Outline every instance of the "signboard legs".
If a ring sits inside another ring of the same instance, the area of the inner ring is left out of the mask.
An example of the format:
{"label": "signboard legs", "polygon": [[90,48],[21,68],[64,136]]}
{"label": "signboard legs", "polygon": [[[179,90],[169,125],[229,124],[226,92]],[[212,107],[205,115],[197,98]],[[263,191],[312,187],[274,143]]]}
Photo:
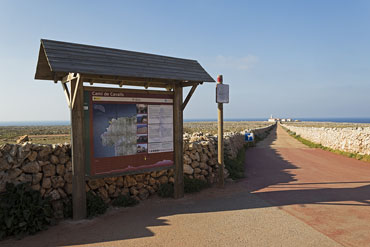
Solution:
{"label": "signboard legs", "polygon": [[72,151],[72,173],[73,177],[72,184],[73,218],[74,220],[78,220],[86,218],[86,204],[85,171],[84,154],[83,131],[83,82],[81,77],[77,77],[71,81],[71,101],[70,108],[71,106]]}
{"label": "signboard legs", "polygon": [[182,107],[183,93],[183,89],[181,85],[175,84],[174,91],[174,97],[173,114],[174,120],[173,118],[174,126],[174,161],[175,165],[174,180],[174,198],[182,198],[184,195],[184,185],[183,162],[183,112]]}

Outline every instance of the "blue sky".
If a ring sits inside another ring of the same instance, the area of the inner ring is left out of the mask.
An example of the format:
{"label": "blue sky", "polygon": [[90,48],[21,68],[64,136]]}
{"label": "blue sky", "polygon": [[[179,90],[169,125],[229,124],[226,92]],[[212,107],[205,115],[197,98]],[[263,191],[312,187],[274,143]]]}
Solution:
{"label": "blue sky", "polygon": [[[1,0],[0,5],[2,12],[0,16],[0,70],[1,74],[0,121],[69,120],[69,111],[60,85],[49,81],[34,81],[40,39],[44,38],[173,56],[198,60],[214,79],[219,74],[224,74],[224,82],[230,84],[230,103],[225,106],[224,118],[252,118],[267,117],[271,114],[280,117],[370,117],[370,1],[343,0],[327,1],[192,1],[13,1]],[[200,86],[184,112],[184,118],[217,118],[217,112],[214,96],[215,83]]]}

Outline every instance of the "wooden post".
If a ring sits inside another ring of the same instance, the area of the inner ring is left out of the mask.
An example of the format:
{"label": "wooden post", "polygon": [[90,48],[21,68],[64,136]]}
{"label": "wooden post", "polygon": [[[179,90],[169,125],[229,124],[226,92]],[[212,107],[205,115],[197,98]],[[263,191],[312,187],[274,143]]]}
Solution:
{"label": "wooden post", "polygon": [[71,115],[72,149],[72,173],[73,177],[72,184],[73,216],[73,220],[78,220],[86,218],[86,202],[85,173],[84,154],[83,131],[83,78],[79,77],[75,79],[71,80],[71,95],[74,96],[73,103],[71,98]]}
{"label": "wooden post", "polygon": [[183,162],[183,115],[182,106],[183,94],[183,90],[182,86],[176,83],[174,89],[174,103],[173,107],[174,127],[174,161],[175,165],[174,188],[174,198],[182,198],[184,195],[184,185]]}
{"label": "wooden post", "polygon": [[[218,159],[219,171],[219,175],[218,179],[219,179],[218,183],[219,187],[224,187],[224,150],[223,131],[223,103],[218,103]],[[223,83],[223,79],[222,75],[218,75],[217,80],[217,84],[221,84]]]}

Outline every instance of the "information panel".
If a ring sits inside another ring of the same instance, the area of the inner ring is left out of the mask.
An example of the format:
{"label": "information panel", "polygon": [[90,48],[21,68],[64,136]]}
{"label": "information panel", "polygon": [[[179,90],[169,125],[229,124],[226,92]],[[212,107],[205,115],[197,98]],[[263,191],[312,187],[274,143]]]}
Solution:
{"label": "information panel", "polygon": [[116,90],[101,88],[92,88],[84,87],[84,102],[86,167],[87,175],[91,176],[103,174],[133,172],[148,169],[155,170],[156,167],[166,167],[173,166],[173,96],[171,92],[166,93],[151,91],[127,90]]}

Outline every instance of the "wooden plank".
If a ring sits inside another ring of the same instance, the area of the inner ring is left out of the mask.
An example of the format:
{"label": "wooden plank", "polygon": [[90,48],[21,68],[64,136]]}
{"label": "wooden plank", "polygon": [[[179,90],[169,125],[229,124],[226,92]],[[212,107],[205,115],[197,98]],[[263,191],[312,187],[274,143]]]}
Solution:
{"label": "wooden plank", "polygon": [[173,112],[174,120],[173,118],[174,128],[174,161],[175,165],[174,180],[174,198],[182,198],[184,195],[184,185],[183,162],[183,112],[181,108],[183,99],[183,89],[181,85],[175,84],[174,91],[174,99]]}
{"label": "wooden plank", "polygon": [[72,190],[73,210],[73,219],[78,220],[86,218],[86,200],[85,167],[84,158],[83,123],[83,78],[79,78],[80,83],[77,82],[78,78],[71,81],[71,91],[72,95],[76,95],[75,102],[71,110],[72,139],[72,176],[73,174],[72,183],[73,186]]}
{"label": "wooden plank", "polygon": [[[73,97],[69,99],[71,100],[70,102],[71,108],[74,108],[75,103],[77,95],[79,92],[79,90],[75,90],[73,94],[71,96]],[[81,80],[81,79],[80,75],[77,75],[76,77],[77,83],[75,87],[78,88],[80,88],[80,84],[83,84]]]}
{"label": "wooden plank", "polygon": [[182,108],[182,112],[184,110],[189,101],[196,89],[198,85],[193,85],[186,98],[183,104],[182,105],[181,110]]}
{"label": "wooden plank", "polygon": [[64,92],[67,102],[69,109],[71,105],[70,94],[70,93],[66,84],[62,82],[61,85],[62,83],[62,87],[64,91]]}

